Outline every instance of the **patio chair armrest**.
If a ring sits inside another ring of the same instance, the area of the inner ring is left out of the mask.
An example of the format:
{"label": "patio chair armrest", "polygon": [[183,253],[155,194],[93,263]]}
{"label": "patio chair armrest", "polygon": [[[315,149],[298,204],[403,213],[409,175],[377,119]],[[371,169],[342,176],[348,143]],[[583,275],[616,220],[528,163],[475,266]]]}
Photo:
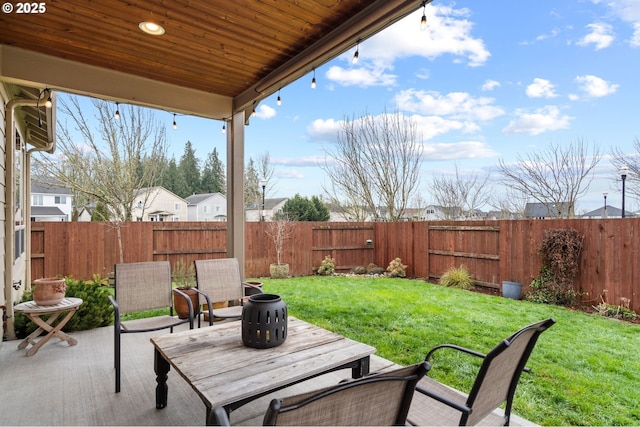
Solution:
{"label": "patio chair armrest", "polygon": [[[453,349],[459,351],[481,358],[485,358],[486,354],[469,349],[461,346],[450,344],[443,344],[435,347],[430,350],[425,357],[425,361],[429,361],[433,353],[438,350],[445,348]],[[524,367],[522,372],[530,373],[531,371],[529,367]]]}
{"label": "patio chair armrest", "polygon": [[117,318],[121,317],[120,316],[120,310],[119,305],[115,298],[113,296],[109,295],[108,298],[114,309],[114,316]]}
{"label": "patio chair armrest", "polygon": [[226,410],[222,407],[219,406],[212,409],[209,416],[208,425],[221,426],[230,426],[230,421]]}
{"label": "patio chair armrest", "polygon": [[434,399],[463,413],[470,413],[470,408],[463,404],[461,404],[431,391],[424,387],[417,384],[415,391],[421,393]]}
{"label": "patio chair armrest", "polygon": [[172,289],[173,293],[179,295],[185,299],[187,303],[189,310],[189,317],[190,329],[193,329],[193,323],[195,316],[195,311],[190,297],[185,293],[178,289],[173,288],[175,289]]}
{"label": "patio chair armrest", "polygon": [[447,348],[463,352],[477,357],[484,358],[487,356],[482,353],[463,347],[457,345],[449,344],[443,344],[435,347],[430,350],[425,357],[425,361],[429,361],[433,353],[438,350],[445,348]]}
{"label": "patio chair armrest", "polygon": [[[193,288],[198,294],[203,296],[204,297],[206,302],[209,319],[209,326],[213,325],[213,313],[212,304],[209,295],[206,293],[197,288]],[[198,325],[200,328],[200,319],[198,319]]]}
{"label": "patio chair armrest", "polygon": [[263,293],[263,291],[261,287],[259,287],[247,282],[241,282],[241,284],[245,287],[251,288],[259,292],[259,293]]}

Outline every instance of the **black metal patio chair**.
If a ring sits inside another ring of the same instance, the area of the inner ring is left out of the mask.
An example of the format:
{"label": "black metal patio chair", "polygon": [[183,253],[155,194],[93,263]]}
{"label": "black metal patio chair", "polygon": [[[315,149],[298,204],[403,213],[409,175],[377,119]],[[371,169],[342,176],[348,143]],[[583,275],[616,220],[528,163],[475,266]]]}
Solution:
{"label": "black metal patio chair", "polygon": [[[428,363],[436,351],[443,349],[451,349],[475,356],[483,359],[474,383],[468,395],[438,382],[426,376],[418,384],[407,422],[413,425],[475,425],[480,423],[484,425],[509,425],[513,399],[521,373],[528,370],[525,366],[540,334],[555,324],[555,320],[550,318],[525,327],[502,341],[486,355],[476,351],[450,344],[439,345],[430,350],[425,359]],[[493,411],[506,402],[504,416],[498,415]]]}

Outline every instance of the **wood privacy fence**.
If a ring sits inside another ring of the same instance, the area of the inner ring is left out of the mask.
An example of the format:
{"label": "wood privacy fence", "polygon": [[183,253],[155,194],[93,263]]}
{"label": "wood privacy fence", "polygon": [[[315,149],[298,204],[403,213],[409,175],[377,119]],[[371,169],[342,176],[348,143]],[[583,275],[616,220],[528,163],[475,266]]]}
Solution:
{"label": "wood privacy fence", "polygon": [[[575,282],[576,288],[585,293],[584,302],[596,305],[603,295],[610,304],[619,304],[622,297],[631,299],[631,308],[640,312],[640,218],[609,219],[454,221],[381,223],[296,223],[293,237],[286,242],[282,261],[290,263],[290,273],[294,276],[312,275],[327,254],[335,258],[338,271],[345,272],[356,266],[365,266],[372,262],[384,268],[397,256],[406,264],[408,277],[424,277],[435,281],[450,267],[464,264],[481,285],[498,288],[503,280],[519,282],[527,287],[539,271],[541,264],[538,252],[544,229],[573,228],[585,237],[579,274]],[[117,230],[107,223],[49,222],[32,222],[31,243],[31,279],[61,274],[86,279],[97,273],[105,277],[119,260]],[[226,257],[226,224],[206,222],[133,222],[124,224],[120,229],[125,262],[168,260],[173,264],[180,259],[190,264],[195,259]],[[265,235],[266,223],[250,222],[245,227],[246,251],[245,272],[247,277],[269,276],[269,266],[276,258],[272,241]]]}

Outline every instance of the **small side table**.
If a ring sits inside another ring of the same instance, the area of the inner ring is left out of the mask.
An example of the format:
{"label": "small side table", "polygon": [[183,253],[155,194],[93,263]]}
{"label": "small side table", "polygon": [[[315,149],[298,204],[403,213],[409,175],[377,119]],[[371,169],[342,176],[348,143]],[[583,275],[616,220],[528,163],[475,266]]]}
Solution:
{"label": "small side table", "polygon": [[[54,336],[72,346],[77,344],[77,340],[61,331],[64,326],[72,317],[84,300],[77,298],[66,298],[56,305],[40,306],[33,301],[29,301],[18,304],[14,307],[14,311],[23,313],[39,327],[18,345],[18,349],[25,349],[29,343],[33,345],[26,353],[27,356],[32,356],[45,344]],[[34,340],[44,331],[48,331],[47,335],[43,337],[38,341]],[[46,321],[40,318],[44,315],[51,315]],[[58,320],[58,319],[63,312],[68,312],[65,316]]]}

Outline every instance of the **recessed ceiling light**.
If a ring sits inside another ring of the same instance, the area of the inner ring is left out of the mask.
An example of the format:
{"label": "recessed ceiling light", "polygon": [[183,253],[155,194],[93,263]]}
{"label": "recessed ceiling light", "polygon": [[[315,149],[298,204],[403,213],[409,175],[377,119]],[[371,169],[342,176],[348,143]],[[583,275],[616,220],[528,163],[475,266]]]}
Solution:
{"label": "recessed ceiling light", "polygon": [[150,22],[142,22],[139,24],[139,28],[144,32],[148,34],[155,35],[162,35],[165,33],[165,29],[161,26],[157,24]]}

